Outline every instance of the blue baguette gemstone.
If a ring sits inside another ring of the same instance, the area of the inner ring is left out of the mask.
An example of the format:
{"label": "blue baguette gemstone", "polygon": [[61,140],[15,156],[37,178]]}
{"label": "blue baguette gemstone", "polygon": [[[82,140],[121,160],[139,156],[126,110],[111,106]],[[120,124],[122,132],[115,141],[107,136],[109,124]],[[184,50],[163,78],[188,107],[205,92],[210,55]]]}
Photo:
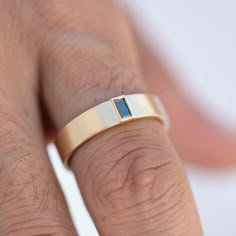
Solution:
{"label": "blue baguette gemstone", "polygon": [[122,99],[115,99],[114,101],[117,109],[119,113],[121,118],[126,118],[131,116],[131,115],[130,111],[126,103],[124,98],[120,98]]}

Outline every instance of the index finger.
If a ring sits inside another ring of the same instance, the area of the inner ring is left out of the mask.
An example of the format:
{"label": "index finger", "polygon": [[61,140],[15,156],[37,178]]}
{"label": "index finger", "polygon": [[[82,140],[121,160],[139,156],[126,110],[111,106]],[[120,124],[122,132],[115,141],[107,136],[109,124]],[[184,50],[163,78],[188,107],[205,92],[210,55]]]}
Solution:
{"label": "index finger", "polygon": [[[71,167],[75,174],[86,204],[101,235],[186,235],[197,236],[202,235],[198,217],[187,179],[182,165],[167,136],[163,131],[159,122],[147,118],[113,128],[88,141],[76,151],[71,160]],[[49,6],[41,2],[38,9],[44,17],[47,30],[42,43],[41,66],[43,95],[50,114],[58,130],[84,111],[113,97],[120,95],[146,91],[145,85],[139,67],[138,57],[128,25],[117,7],[109,1],[95,0],[91,1],[61,1],[59,6],[56,1],[50,1],[51,5]]]}

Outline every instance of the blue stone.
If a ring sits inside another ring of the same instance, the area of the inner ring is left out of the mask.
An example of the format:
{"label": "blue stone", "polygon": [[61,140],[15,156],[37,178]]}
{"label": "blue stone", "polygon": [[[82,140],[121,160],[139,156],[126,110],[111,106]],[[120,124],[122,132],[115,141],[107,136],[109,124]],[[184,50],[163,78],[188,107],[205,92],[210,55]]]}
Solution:
{"label": "blue stone", "polygon": [[114,101],[117,109],[119,113],[121,118],[126,118],[131,116],[130,110],[129,109],[124,98],[120,98],[122,99],[115,99]]}

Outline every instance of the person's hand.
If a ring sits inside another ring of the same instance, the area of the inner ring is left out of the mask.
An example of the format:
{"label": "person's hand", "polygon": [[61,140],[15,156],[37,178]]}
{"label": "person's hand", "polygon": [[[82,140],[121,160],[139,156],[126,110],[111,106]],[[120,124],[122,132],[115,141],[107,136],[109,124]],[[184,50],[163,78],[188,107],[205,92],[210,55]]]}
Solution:
{"label": "person's hand", "polygon": [[[119,95],[147,91],[142,75],[137,51],[128,26],[119,9],[107,0],[7,0],[0,3],[0,157],[0,236],[53,235],[76,235],[61,191],[47,157],[43,127],[53,127],[58,131],[80,113],[102,102]],[[81,147],[72,157],[71,167],[77,179],[87,207],[100,234],[104,236],[147,235],[170,236],[201,236],[202,232],[189,185],[181,162],[159,123],[153,120],[144,119],[111,129],[94,138]],[[41,118],[42,108],[49,114]]]}

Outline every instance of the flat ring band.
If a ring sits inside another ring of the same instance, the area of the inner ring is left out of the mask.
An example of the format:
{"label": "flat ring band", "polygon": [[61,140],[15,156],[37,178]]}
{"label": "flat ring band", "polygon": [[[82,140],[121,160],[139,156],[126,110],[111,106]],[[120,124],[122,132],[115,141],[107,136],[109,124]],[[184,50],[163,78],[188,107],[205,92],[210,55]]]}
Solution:
{"label": "flat ring band", "polygon": [[165,130],[168,130],[169,126],[169,121],[168,117],[160,100],[157,96],[149,94],[132,94],[130,95],[124,95],[110,99],[110,100],[100,104],[86,111],[74,119],[69,123],[61,130],[56,138],[55,143],[56,145],[62,160],[67,166],[69,161],[69,160],[75,150],[79,148],[80,146],[93,137],[106,130],[125,122],[131,121],[131,120],[149,117],[155,118],[161,122]]}

